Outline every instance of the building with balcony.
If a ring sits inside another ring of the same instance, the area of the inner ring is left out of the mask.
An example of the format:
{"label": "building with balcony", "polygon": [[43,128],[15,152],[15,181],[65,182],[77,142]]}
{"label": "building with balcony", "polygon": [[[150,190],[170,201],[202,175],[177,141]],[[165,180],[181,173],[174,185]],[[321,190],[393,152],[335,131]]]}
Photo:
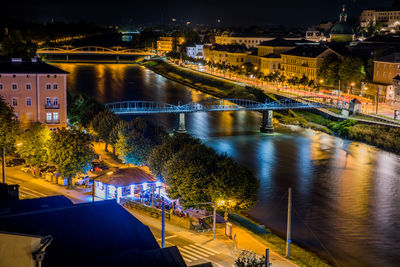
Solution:
{"label": "building with balcony", "polygon": [[343,58],[342,56],[330,48],[323,46],[299,46],[281,54],[282,60],[281,67],[281,71],[283,75],[289,78],[294,76],[300,78],[304,75],[309,79],[316,81],[317,77],[318,71],[325,57],[333,53],[337,55],[338,57]]}
{"label": "building with balcony", "polygon": [[58,68],[48,64],[34,60],[28,62],[24,62],[15,59],[12,61],[6,61],[0,62],[0,95],[8,104],[12,106],[16,114],[23,126],[31,123],[38,122],[47,125],[52,129],[63,127],[67,126],[67,86],[66,81],[68,73]]}
{"label": "building with balcony", "polygon": [[160,37],[158,41],[157,42],[157,51],[161,53],[167,53],[173,51],[174,42],[176,42],[176,45],[180,45],[184,43],[185,40],[184,37],[173,37],[169,36],[171,37]]}

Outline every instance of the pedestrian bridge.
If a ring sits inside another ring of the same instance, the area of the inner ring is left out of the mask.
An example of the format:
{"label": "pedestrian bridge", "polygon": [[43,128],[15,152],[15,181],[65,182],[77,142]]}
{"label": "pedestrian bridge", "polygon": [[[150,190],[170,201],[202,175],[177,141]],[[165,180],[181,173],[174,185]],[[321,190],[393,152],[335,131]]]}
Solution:
{"label": "pedestrian bridge", "polygon": [[194,102],[182,105],[182,104],[175,105],[164,103],[149,101],[125,101],[109,103],[104,104],[107,109],[119,115],[138,115],[168,113],[179,113],[179,125],[177,131],[175,132],[182,133],[186,132],[185,123],[185,113],[202,112],[242,111],[262,111],[263,113],[262,124],[260,130],[263,132],[272,132],[273,130],[272,118],[273,114],[273,110],[304,109],[325,108],[335,108],[344,109],[348,108],[340,103],[335,103],[329,98],[318,96],[311,96],[309,97],[305,97],[287,98],[276,101],[267,101],[263,103],[255,101],[242,99],[212,99],[200,102]]}
{"label": "pedestrian bridge", "polygon": [[67,47],[47,47],[41,48],[36,51],[37,55],[103,55],[122,56],[126,55],[127,56],[151,56],[155,55],[155,53],[147,51],[136,49],[129,49],[118,47],[109,48],[96,46],[72,47],[65,46]]}
{"label": "pedestrian bridge", "polygon": [[275,110],[300,109],[309,109],[327,107],[339,108],[343,109],[344,107],[337,104],[327,102],[327,98],[323,97],[310,96],[312,97],[307,97],[287,98],[276,101],[267,101],[263,103],[255,101],[242,99],[212,99],[200,102],[194,102],[182,105],[181,104],[175,105],[164,103],[149,101],[125,101],[109,103],[105,104],[106,108],[118,115],[152,114],[165,113],[181,113],[204,112],[233,111],[252,111]]}

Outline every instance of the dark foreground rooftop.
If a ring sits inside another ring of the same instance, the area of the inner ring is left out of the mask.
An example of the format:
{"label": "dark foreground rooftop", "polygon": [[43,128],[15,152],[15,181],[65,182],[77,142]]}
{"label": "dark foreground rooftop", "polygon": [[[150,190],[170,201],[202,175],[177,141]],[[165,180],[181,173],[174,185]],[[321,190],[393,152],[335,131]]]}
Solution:
{"label": "dark foreground rooftop", "polygon": [[38,61],[38,62],[25,61],[21,62],[1,61],[0,62],[0,74],[68,74],[68,72],[46,63]]}

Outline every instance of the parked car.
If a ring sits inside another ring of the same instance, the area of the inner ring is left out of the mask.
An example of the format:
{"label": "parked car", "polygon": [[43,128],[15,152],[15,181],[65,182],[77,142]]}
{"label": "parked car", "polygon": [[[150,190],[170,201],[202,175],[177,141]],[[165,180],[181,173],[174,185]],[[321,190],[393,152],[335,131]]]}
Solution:
{"label": "parked car", "polygon": [[75,185],[79,185],[81,186],[86,184],[91,180],[88,175],[83,175],[81,176],[77,178],[76,177],[75,184]]}
{"label": "parked car", "polygon": [[21,158],[15,158],[7,160],[6,161],[6,167],[10,167],[19,166],[25,164],[25,160]]}

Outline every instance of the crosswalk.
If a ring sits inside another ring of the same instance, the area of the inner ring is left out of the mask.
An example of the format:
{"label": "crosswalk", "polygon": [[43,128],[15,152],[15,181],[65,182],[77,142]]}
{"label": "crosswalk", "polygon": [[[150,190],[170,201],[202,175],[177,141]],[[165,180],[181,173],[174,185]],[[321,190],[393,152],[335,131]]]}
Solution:
{"label": "crosswalk", "polygon": [[219,253],[213,250],[200,245],[200,244],[196,243],[184,246],[178,246],[178,248],[183,258],[187,264],[188,264],[194,261],[207,258],[214,255],[219,254]]}
{"label": "crosswalk", "polygon": [[49,196],[45,194],[32,189],[21,185],[20,182],[17,181],[12,179],[13,178],[8,178],[7,181],[10,184],[19,184],[19,199],[27,199],[44,197]]}

